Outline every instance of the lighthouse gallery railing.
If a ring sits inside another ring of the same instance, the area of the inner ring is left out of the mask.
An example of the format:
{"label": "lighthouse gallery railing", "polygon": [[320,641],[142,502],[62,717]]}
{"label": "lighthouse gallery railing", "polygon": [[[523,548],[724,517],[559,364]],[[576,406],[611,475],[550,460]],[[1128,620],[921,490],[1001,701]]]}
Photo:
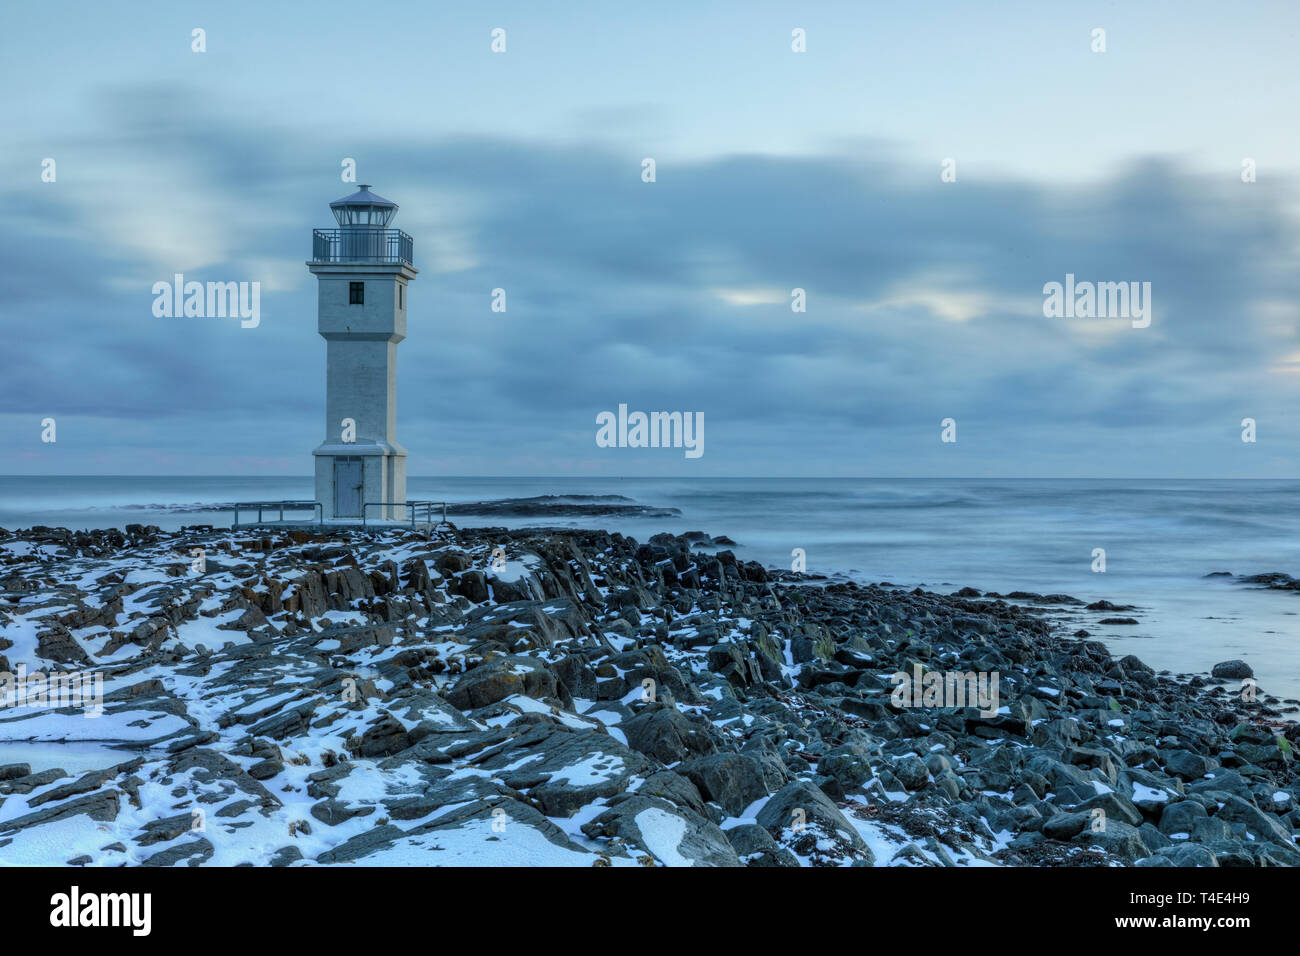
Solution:
{"label": "lighthouse gallery railing", "polygon": [[403,263],[413,266],[413,238],[401,230],[364,227],[346,227],[333,229],[313,229],[313,262],[340,262]]}

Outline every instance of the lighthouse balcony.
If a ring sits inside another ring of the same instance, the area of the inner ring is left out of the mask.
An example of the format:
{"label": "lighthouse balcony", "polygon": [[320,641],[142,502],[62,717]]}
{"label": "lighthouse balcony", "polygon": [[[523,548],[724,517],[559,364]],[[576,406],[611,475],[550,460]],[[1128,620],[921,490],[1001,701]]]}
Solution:
{"label": "lighthouse balcony", "polygon": [[313,263],[364,263],[413,265],[413,238],[401,230],[364,226],[345,226],[338,229],[313,229]]}

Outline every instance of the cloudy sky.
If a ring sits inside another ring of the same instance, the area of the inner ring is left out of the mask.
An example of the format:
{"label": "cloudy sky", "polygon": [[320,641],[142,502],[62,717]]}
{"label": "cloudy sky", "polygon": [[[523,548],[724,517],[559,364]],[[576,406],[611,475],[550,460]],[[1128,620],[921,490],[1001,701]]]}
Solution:
{"label": "cloudy sky", "polygon": [[[973,3],[621,4],[257,4],[25,4],[8,10],[0,60],[6,103],[0,278],[0,474],[307,474],[323,432],[324,343],[317,334],[310,229],[333,224],[326,204],[356,188],[340,179],[342,160],[356,159],[359,179],[402,206],[394,224],[414,236],[418,279],[410,290],[408,339],[399,348],[399,430],[414,475],[1296,476],[1300,449],[1300,125],[1294,3]],[[1042,286],[1070,273],[1082,280],[1151,282],[1152,324],[1143,330],[1124,319],[1044,318]],[[705,453],[597,448],[596,415],[618,407],[704,413]],[[261,282],[261,321],[154,317],[152,284],[180,272],[189,280]],[[940,442],[941,419],[956,419],[958,442]],[[57,443],[41,443],[41,419],[57,420]],[[491,312],[491,289],[507,290],[507,312]],[[1257,420],[1258,443],[1240,441],[1245,417]],[[793,288],[806,289],[807,312],[791,312]],[[193,29],[206,30],[206,53],[191,51]],[[806,30],[806,53],[791,51],[793,29]],[[506,29],[506,53],[489,48],[496,27]],[[42,160],[56,160],[56,181],[42,182]],[[656,182],[641,179],[644,158],[656,160]],[[1093,29],[1105,29],[1105,53],[1093,52]],[[1243,159],[1253,160],[1257,182],[1242,182]],[[940,179],[946,159],[955,160],[956,182]]]}

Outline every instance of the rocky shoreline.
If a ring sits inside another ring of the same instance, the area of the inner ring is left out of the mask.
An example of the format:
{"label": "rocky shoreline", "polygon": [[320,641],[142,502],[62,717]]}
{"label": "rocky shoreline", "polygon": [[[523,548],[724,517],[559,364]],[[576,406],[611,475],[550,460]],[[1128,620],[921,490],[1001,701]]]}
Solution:
{"label": "rocky shoreline", "polygon": [[[129,526],[126,531],[0,530],[0,670],[102,677],[102,716],[39,702],[0,708],[0,860],[40,865],[1034,865],[1251,866],[1300,864],[1300,783],[1291,754],[1300,729],[1263,693],[1244,701],[1239,682],[1154,672],[1133,655],[1114,659],[1099,642],[1064,632],[1039,605],[1082,604],[1067,595],[940,593],[812,578],[740,560],[709,535],[657,535],[645,543],[602,531],[481,529],[256,532]],[[899,705],[897,675],[996,675],[997,707]],[[65,752],[94,765],[76,772],[6,758],[19,747],[47,759]]]}

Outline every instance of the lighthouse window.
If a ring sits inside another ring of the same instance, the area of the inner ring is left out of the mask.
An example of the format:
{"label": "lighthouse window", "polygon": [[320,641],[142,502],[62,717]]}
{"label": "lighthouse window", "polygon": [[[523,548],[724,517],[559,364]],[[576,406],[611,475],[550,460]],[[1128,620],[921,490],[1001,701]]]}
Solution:
{"label": "lighthouse window", "polygon": [[404,309],[404,286],[400,285],[398,286],[399,292],[399,309]]}
{"label": "lighthouse window", "polygon": [[349,282],[349,304],[364,304],[364,282]]}

